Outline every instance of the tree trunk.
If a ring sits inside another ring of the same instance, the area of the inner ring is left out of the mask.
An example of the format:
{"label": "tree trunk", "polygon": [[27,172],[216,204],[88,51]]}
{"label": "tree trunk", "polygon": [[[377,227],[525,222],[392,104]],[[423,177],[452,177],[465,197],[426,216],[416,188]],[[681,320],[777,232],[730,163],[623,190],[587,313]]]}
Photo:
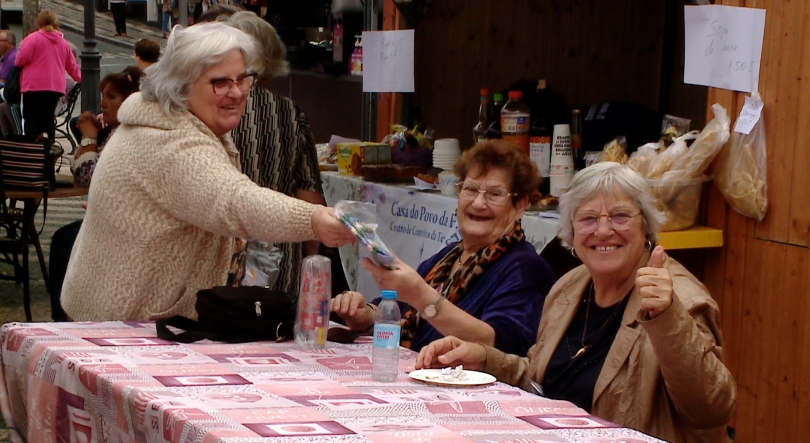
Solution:
{"label": "tree trunk", "polygon": [[23,29],[22,36],[23,38],[32,32],[37,30],[36,21],[38,15],[40,11],[40,4],[39,0],[23,0]]}

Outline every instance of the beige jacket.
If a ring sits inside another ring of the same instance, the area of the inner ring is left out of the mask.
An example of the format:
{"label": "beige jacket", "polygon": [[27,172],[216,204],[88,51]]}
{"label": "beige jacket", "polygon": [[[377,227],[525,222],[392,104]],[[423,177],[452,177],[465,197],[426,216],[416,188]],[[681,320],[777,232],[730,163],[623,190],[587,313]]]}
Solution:
{"label": "beige jacket", "polygon": [[61,297],[63,307],[72,319],[86,321],[151,319],[179,314],[196,319],[194,305],[196,291],[226,282],[235,237],[276,242],[297,242],[315,239],[310,219],[316,206],[258,186],[237,169],[237,153],[228,134],[219,139],[198,119],[188,112],[168,117],[157,103],[144,101],[139,93],[134,93],[121,105],[118,115],[121,125],[110,138],[95,170],[89,193],[88,208],[82,227],[72,251]]}
{"label": "beige jacket", "polygon": [[[622,325],[608,354],[594,390],[592,413],[599,417],[671,442],[727,442],[726,425],[736,407],[736,384],[722,360],[722,337],[720,329],[718,307],[704,286],[681,265],[668,257],[664,265],[671,274],[675,296],[669,309],[651,321],[641,321],[640,298],[637,289],[632,292],[622,318]],[[485,370],[507,383],[519,386],[530,391],[528,379],[542,383],[547,365],[575,314],[582,294],[591,280],[587,268],[580,266],[567,274],[556,283],[547,296],[539,327],[537,341],[525,358],[505,354],[493,348],[488,348]]]}

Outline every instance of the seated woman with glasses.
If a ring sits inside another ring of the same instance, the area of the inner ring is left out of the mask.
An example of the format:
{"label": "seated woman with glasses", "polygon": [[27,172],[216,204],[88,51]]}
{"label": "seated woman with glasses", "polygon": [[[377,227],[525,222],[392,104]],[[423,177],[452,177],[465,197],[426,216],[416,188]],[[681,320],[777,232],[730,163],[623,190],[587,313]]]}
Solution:
{"label": "seated woman with glasses", "polygon": [[578,173],[560,201],[560,238],[584,264],[559,279],[546,299],[536,343],[524,358],[454,337],[446,337],[423,348],[416,362],[416,368],[464,365],[465,369],[479,369],[495,375],[499,380],[553,399],[567,400],[601,418],[673,442],[729,442],[725,427],[736,406],[736,385],[723,360],[719,308],[706,289],[687,269],[666,255],[661,246],[655,246],[658,232],[666,217],[657,208],[647,182],[632,169],[608,161],[591,166]]}
{"label": "seated woman with glasses", "polygon": [[274,242],[294,242],[318,240],[332,247],[353,242],[355,238],[336,218],[332,209],[298,200],[257,185],[239,171],[237,152],[228,133],[239,124],[253,80],[252,66],[257,54],[254,40],[247,34],[222,23],[205,23],[186,28],[175,27],[168,40],[165,58],[149,68],[140,88],[122,103],[116,116],[120,124],[108,141],[92,175],[86,215],[71,253],[62,292],[62,305],[69,318],[79,321],[158,319],[178,315],[196,318],[195,303],[198,290],[229,284],[237,285],[244,276],[246,239]]}
{"label": "seated woman with glasses", "polygon": [[[472,342],[493,346],[506,352],[524,355],[536,338],[537,327],[545,297],[555,280],[552,270],[525,238],[520,221],[528,202],[528,194],[540,184],[537,167],[521,149],[506,141],[493,140],[480,143],[463,153],[453,169],[459,178],[457,218],[461,240],[449,245],[415,269],[396,259],[395,270],[379,267],[367,259],[361,264],[375,279],[379,288],[397,290],[403,314],[400,344],[417,351],[435,339],[448,335],[460,337]],[[346,292],[333,299],[331,309],[345,320],[348,327],[355,331],[368,331],[373,325],[377,300],[367,305],[362,294],[355,292]]]}

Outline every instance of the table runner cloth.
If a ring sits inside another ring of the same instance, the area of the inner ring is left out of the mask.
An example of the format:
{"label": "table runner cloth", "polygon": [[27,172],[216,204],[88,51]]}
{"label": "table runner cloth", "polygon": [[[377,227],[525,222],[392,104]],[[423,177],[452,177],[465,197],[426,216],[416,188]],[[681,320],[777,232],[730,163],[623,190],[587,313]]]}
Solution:
{"label": "table runner cloth", "polygon": [[[2,365],[0,372],[0,405],[13,441],[21,441],[18,432],[30,442],[192,442],[196,443],[307,442],[536,442],[644,443],[660,441],[595,417],[567,402],[546,399],[501,383],[478,387],[452,388],[429,385],[411,379],[403,372],[393,384],[371,381],[371,342],[365,336],[356,344],[329,343],[324,350],[306,350],[293,341],[228,344],[209,342],[179,344],[157,338],[153,322],[103,322],[99,323],[7,323],[0,330]],[[400,349],[400,371],[411,371],[416,353]]]}

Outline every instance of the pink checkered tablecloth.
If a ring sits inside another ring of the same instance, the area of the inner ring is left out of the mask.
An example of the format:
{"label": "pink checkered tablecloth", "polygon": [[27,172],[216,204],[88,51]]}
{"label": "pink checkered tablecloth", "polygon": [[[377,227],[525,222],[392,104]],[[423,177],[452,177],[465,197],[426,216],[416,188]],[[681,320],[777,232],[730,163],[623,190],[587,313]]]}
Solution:
{"label": "pink checkered tablecloth", "polygon": [[401,349],[399,379],[392,384],[371,381],[371,344],[367,339],[354,344],[329,343],[325,350],[312,351],[301,348],[294,341],[238,344],[202,343],[184,345],[157,338],[153,322],[105,322],[101,323],[8,323],[0,331],[2,366],[0,373],[0,405],[13,441],[44,442],[151,442],[240,443],[277,441],[290,442],[540,442],[643,443],[660,441],[599,419],[567,402],[545,399],[501,383],[476,388],[448,388],[429,385],[409,379],[405,373],[413,369],[415,353]]}

